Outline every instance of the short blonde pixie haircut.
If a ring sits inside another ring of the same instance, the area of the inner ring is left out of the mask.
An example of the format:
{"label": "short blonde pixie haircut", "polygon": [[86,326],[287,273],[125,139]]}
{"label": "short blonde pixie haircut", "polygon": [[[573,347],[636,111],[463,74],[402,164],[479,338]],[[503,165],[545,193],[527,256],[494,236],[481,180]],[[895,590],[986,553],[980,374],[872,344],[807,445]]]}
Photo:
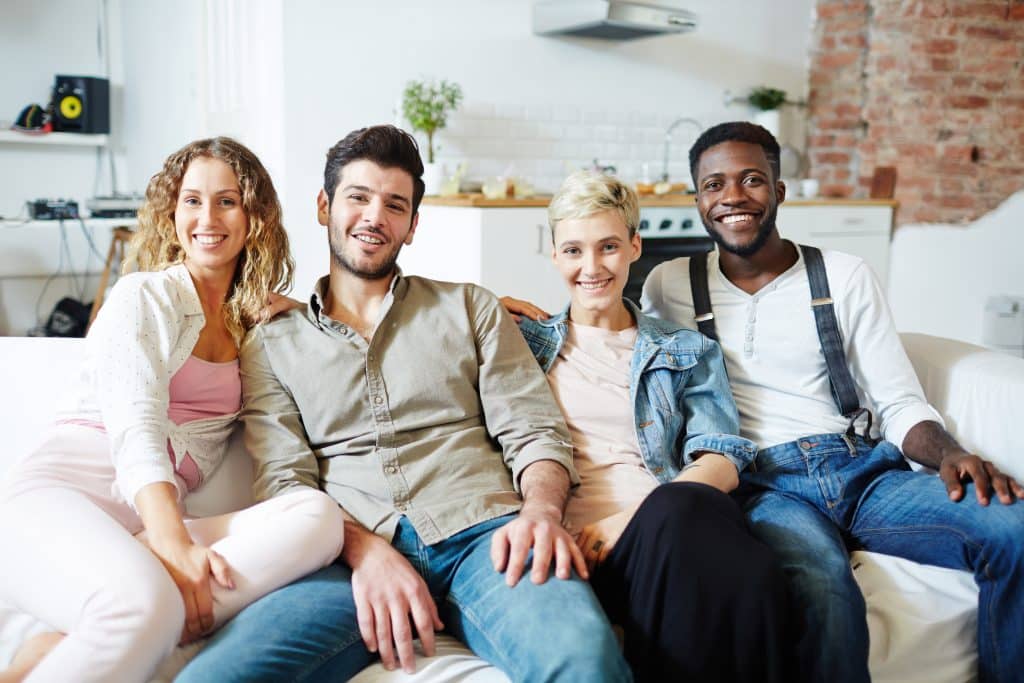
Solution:
{"label": "short blonde pixie haircut", "polygon": [[575,172],[567,177],[549,204],[548,217],[554,243],[554,232],[558,223],[564,220],[584,218],[606,210],[614,210],[619,214],[627,228],[629,237],[632,238],[637,232],[639,224],[639,205],[638,198],[634,190],[613,176],[598,172],[584,170]]}

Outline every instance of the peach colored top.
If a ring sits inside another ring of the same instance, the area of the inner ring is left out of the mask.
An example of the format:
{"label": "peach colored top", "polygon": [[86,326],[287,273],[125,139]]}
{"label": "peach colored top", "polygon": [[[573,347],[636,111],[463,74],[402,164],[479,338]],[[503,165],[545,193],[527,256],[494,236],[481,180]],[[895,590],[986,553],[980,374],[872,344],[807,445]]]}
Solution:
{"label": "peach colored top", "polygon": [[637,335],[636,326],[618,332],[576,324],[570,321],[565,342],[547,376],[550,385],[570,430],[574,447],[574,463],[582,483],[572,491],[565,515],[566,528],[575,536],[587,525],[638,504],[657,486],[657,481],[644,466],[636,437],[634,415],[630,399],[630,364]]}

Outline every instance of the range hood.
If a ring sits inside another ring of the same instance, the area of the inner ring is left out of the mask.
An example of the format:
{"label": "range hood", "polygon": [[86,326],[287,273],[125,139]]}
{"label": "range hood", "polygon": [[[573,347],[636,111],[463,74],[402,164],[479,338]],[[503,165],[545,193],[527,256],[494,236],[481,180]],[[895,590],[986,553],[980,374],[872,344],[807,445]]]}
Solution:
{"label": "range hood", "polygon": [[533,9],[533,33],[541,35],[566,35],[614,40],[626,40],[664,34],[689,32],[697,28],[697,16],[681,7],[674,0],[536,0]]}

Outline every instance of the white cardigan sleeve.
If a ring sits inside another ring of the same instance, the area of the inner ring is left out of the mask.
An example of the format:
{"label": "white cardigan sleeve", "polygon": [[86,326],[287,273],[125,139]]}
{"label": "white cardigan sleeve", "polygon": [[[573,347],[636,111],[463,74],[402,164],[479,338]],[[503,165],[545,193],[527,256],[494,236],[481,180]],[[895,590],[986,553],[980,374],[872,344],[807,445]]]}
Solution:
{"label": "white cardigan sleeve", "polygon": [[155,482],[175,483],[174,472],[168,453],[168,425],[169,383],[174,371],[182,364],[196,342],[201,326],[183,324],[185,319],[182,303],[171,282],[152,274],[135,274],[123,278],[115,285],[89,333],[90,352],[93,357],[93,389],[111,445],[111,456],[116,472],[116,484],[122,496],[134,508],[135,496],[142,487]]}

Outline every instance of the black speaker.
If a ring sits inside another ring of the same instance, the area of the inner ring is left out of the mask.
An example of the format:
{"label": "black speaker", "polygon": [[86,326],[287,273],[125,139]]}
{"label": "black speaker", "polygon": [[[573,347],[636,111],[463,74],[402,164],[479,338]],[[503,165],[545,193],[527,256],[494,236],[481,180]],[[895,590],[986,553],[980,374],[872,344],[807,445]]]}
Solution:
{"label": "black speaker", "polygon": [[83,76],[56,75],[55,80],[52,106],[53,110],[53,127],[55,131],[95,134],[105,134],[110,132],[110,96],[109,81],[102,78]]}

